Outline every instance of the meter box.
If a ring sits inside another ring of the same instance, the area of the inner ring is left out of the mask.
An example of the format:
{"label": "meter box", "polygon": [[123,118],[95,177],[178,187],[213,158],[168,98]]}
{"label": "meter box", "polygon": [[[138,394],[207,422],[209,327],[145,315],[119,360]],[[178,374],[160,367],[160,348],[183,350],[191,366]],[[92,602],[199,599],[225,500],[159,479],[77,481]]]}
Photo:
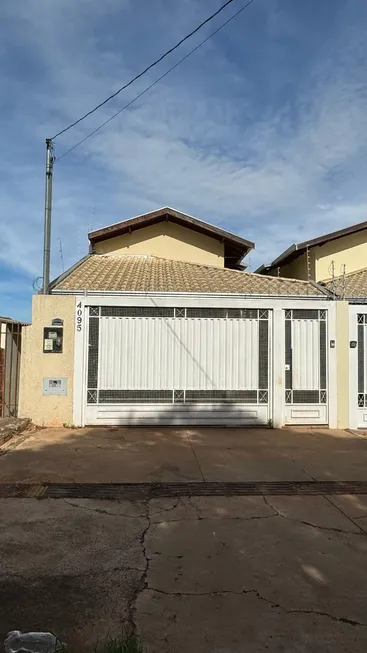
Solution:
{"label": "meter box", "polygon": [[67,395],[67,378],[57,378],[43,378],[43,395]]}
{"label": "meter box", "polygon": [[43,353],[62,353],[63,347],[63,327],[52,326],[52,327],[44,327],[43,344]]}

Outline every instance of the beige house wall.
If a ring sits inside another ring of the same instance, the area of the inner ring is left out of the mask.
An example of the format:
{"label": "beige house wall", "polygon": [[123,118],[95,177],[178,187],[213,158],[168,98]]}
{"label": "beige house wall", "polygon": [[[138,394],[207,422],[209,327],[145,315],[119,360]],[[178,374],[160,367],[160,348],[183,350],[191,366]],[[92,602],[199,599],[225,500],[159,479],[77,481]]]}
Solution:
{"label": "beige house wall", "polygon": [[[35,424],[45,426],[61,426],[65,424],[72,424],[73,416],[73,386],[74,364],[74,340],[75,308],[76,300],[75,296],[60,295],[56,296],[48,295],[34,295],[32,303],[32,325],[22,328],[22,347],[20,381],[19,410],[19,417],[30,417]],[[63,353],[43,353],[43,329],[50,326],[53,318],[60,318],[64,321],[63,330]],[[67,395],[62,396],[50,395],[43,396],[43,379],[50,377],[67,377]]]}
{"label": "beige house wall", "polygon": [[224,244],[208,236],[168,221],[148,226],[141,229],[96,243],[94,249],[97,254],[148,254],[168,259],[186,261],[201,264],[215,265],[219,267],[224,267]]}
{"label": "beige house wall", "polygon": [[[330,280],[332,276],[332,264],[334,261],[334,275],[337,277],[342,275],[344,264],[346,274],[358,271],[367,267],[367,230],[361,232],[349,235],[339,239],[328,242],[323,245],[310,248],[308,256],[308,265],[307,262],[307,254],[303,253],[297,258],[288,264],[279,267],[279,271],[280,276],[304,280],[308,280],[308,267],[309,269],[309,278],[318,282]],[[275,267],[271,272],[271,276],[278,276],[278,271]]]}
{"label": "beige house wall", "polygon": [[[301,255],[288,264],[279,267],[279,276],[289,278],[304,280],[308,280],[308,271],[307,258],[306,254],[301,254]],[[315,256],[311,249],[309,252],[309,278],[313,280],[315,279]],[[278,276],[278,269],[274,268],[271,272],[272,276]]]}
{"label": "beige house wall", "polygon": [[337,364],[337,428],[344,429],[349,427],[349,306],[348,302],[342,301],[336,303],[336,342]]}
{"label": "beige house wall", "polygon": [[345,272],[348,274],[363,269],[367,267],[367,230],[361,232],[349,235],[339,239],[324,244],[323,246],[314,248],[316,259],[316,281],[329,280],[332,276],[331,269],[333,261],[334,263],[334,272],[335,276],[340,276],[343,272],[342,265],[346,266]]}

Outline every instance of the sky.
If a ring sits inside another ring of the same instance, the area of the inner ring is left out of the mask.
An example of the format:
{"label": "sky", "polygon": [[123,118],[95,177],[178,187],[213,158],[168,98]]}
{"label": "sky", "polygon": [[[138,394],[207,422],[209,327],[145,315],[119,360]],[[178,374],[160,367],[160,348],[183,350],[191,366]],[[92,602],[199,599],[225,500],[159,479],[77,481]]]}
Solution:
{"label": "sky", "polygon": [[[365,0],[257,0],[150,91],[67,157],[57,158],[134,97],[242,6],[243,0],[235,0],[221,14],[181,48],[88,119],[55,140],[52,228],[52,279],[88,252],[88,231],[167,205],[236,233],[257,243],[247,262],[251,271],[271,260],[291,244],[367,219],[367,4]],[[0,314],[23,320],[31,319],[31,297],[42,273],[45,138],[51,137],[127,82],[215,10],[224,0],[1,0],[0,11]]]}

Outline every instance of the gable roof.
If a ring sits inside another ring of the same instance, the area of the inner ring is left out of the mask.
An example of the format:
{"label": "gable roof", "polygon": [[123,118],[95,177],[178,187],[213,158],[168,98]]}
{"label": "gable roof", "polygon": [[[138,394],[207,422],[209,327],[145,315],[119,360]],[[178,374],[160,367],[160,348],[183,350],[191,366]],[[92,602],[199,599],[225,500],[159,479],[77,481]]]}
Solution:
{"label": "gable roof", "polygon": [[341,276],[328,281],[322,284],[328,291],[340,297],[351,299],[355,298],[367,300],[367,269],[363,269],[359,271],[346,274],[344,278]]}
{"label": "gable roof", "polygon": [[366,221],[335,231],[313,239],[295,244],[293,244],[282,253],[269,264],[262,264],[255,272],[265,274],[275,268],[289,263],[305,252],[307,248],[310,249],[314,247],[323,245],[326,243],[367,229],[367,221]]}
{"label": "gable roof", "polygon": [[95,243],[143,228],[156,223],[165,221],[169,221],[206,235],[223,242],[229,251],[227,255],[236,261],[235,265],[251,250],[255,247],[254,243],[214,225],[208,223],[176,210],[169,207],[165,207],[160,209],[125,220],[102,228],[88,233],[88,235],[92,248]]}
{"label": "gable roof", "polygon": [[51,284],[51,290],[60,292],[65,291],[74,292],[91,291],[150,292],[235,294],[262,295],[266,296],[275,295],[320,297],[330,294],[326,291],[313,283],[290,279],[271,277],[213,266],[170,260],[148,255],[106,255],[92,254],[78,265],[62,275]]}

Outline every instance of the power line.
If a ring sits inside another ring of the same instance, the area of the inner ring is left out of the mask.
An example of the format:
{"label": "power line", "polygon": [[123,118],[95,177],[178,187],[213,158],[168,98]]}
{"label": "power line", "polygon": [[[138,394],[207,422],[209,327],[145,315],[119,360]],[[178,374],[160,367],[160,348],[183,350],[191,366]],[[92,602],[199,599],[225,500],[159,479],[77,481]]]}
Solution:
{"label": "power line", "polygon": [[55,160],[59,161],[64,157],[73,151],[96,133],[129,107],[136,101],[182,63],[200,48],[209,40],[233,20],[250,5],[254,2],[254,0],[250,0],[245,4],[239,10],[228,19],[196,46],[170,68],[147,87],[105,121],[70,148],[62,154]]}
{"label": "power line", "polygon": [[175,50],[183,43],[190,38],[202,28],[206,24],[209,22],[225,9],[234,0],[227,0],[219,9],[203,21],[197,27],[184,37],[175,45],[167,51],[151,64],[111,95],[93,109],[88,112],[65,128],[53,136],[51,140],[53,140],[70,129],[75,126],[107,103],[128,87],[147,72],[154,67]]}

